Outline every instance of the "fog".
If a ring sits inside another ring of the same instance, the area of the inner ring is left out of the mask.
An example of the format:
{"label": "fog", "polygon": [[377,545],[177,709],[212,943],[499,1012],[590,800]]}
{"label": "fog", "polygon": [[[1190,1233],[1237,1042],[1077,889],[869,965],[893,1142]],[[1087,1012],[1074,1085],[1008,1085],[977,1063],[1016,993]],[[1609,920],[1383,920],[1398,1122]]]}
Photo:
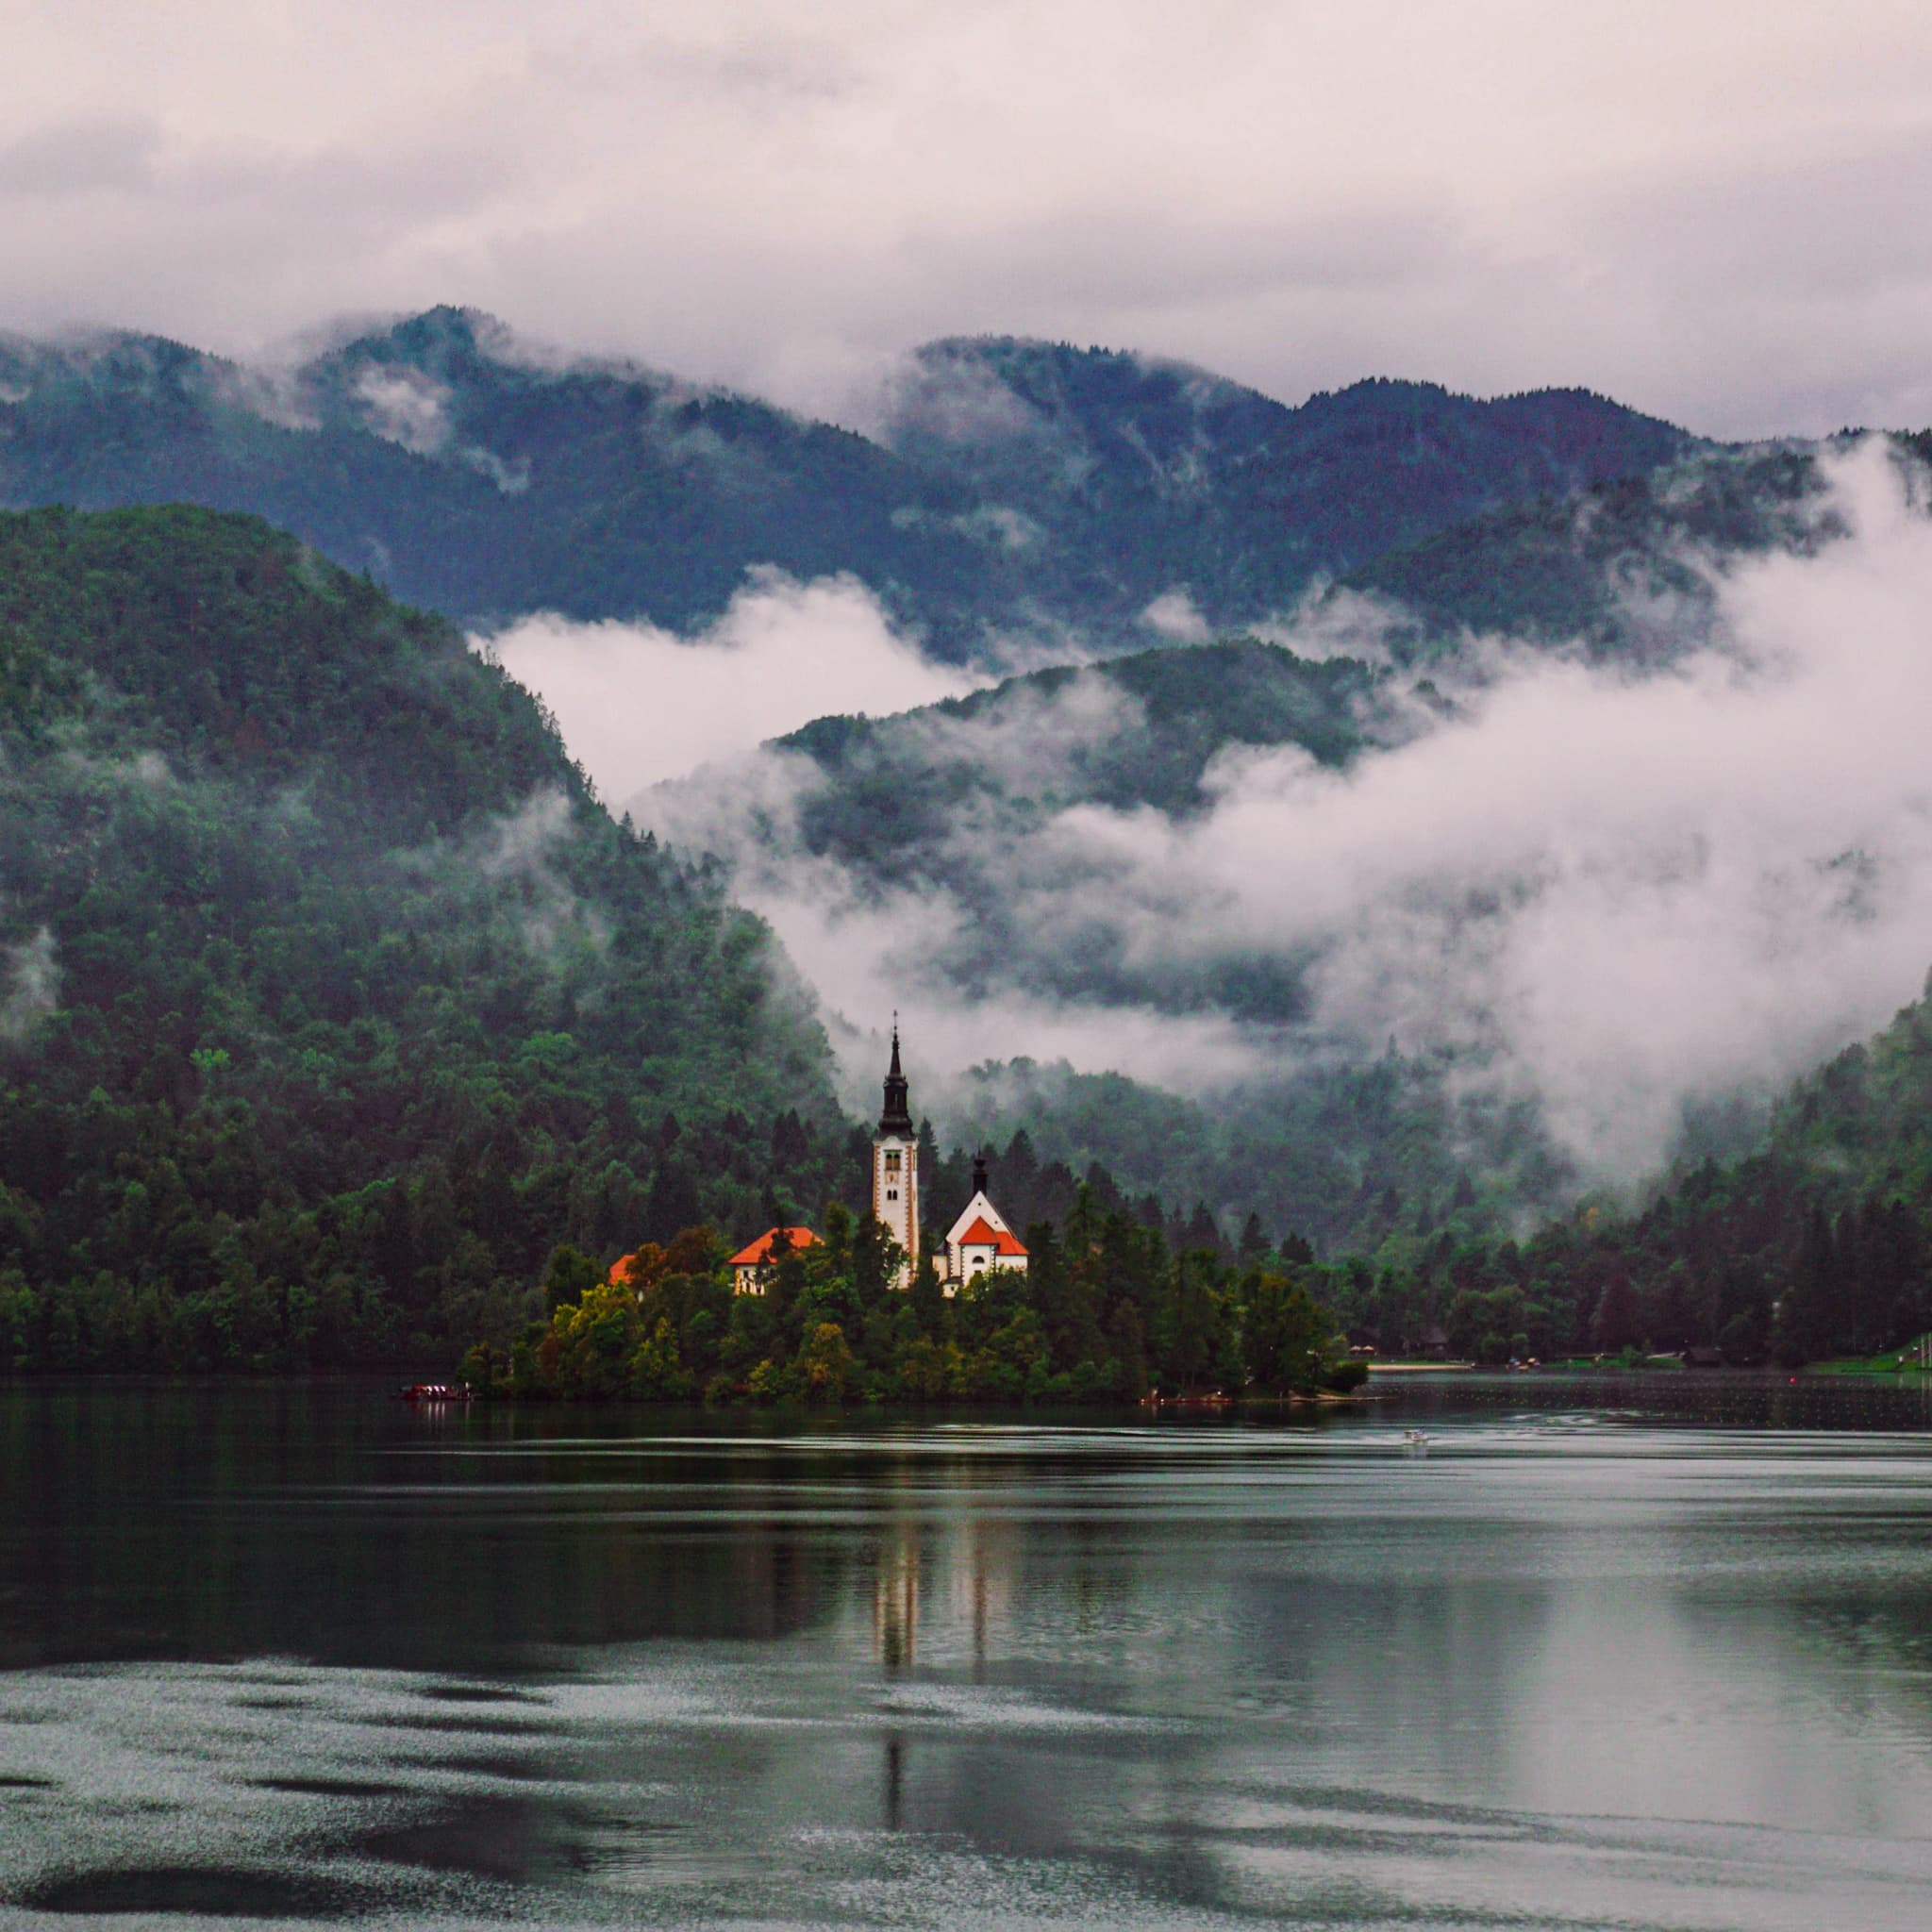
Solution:
{"label": "fog", "polygon": [[266,8],[239,0],[14,0],[0,76],[0,323],[37,331],[68,323],[142,327],[242,354],[326,315],[474,304],[530,333],[759,391],[817,414],[875,390],[883,365],[936,335],[1003,331],[1164,352],[1224,372],[1291,402],[1374,373],[1430,378],[1483,394],[1580,382],[1711,434],[1826,433],[1844,423],[1915,424],[1932,413],[1924,350],[1932,317],[1924,260],[1932,18],[1895,0],[1627,0],[1620,8],[1530,8],[1512,0],[1173,8],[1154,0],[962,0],[805,8],[773,0],[583,0],[568,9],[512,0]]}
{"label": "fog", "polygon": [[715,625],[691,638],[647,625],[581,623],[542,613],[478,642],[549,706],[574,756],[606,800],[621,805],[641,790],[785,734],[817,717],[846,712],[891,713],[961,693],[974,686],[972,674],[933,663],[895,629],[871,591],[856,579],[841,576],[805,583],[770,569],[755,573]]}
{"label": "fog", "polygon": [[[897,1006],[934,1066],[1024,1055],[1131,1073],[1189,1092],[1291,1070],[1309,1057],[1454,1048],[1464,1085],[1539,1101],[1551,1135],[1591,1181],[1631,1181],[1667,1158],[1689,1106],[1775,1087],[1884,1022],[1919,991],[1932,958],[1932,527],[1882,447],[1869,443],[1835,468],[1831,499],[1850,533],[1817,551],[1712,564],[1717,610],[1709,640],[1664,669],[1628,670],[1489,638],[1436,675],[1454,704],[1405,719],[1411,736],[1333,771],[1291,746],[1225,752],[1209,769],[1204,808],[1183,816],[1079,805],[1044,813],[1001,794],[947,816],[940,875],[983,886],[882,884],[807,851],[799,816],[824,780],[808,759],[766,752],[655,794],[638,808],[670,835],[725,852],[740,893],[773,921],[801,967],[864,1041],[878,1015]],[[1058,699],[1003,703],[974,721],[922,720],[928,757],[1041,768],[1145,722],[1076,682]],[[1311,1002],[1304,1024],[1258,1029],[1198,995],[1217,964],[1292,961]],[[866,1044],[854,1066],[855,1086],[874,1073]],[[986,906],[999,915],[997,944],[986,942]]]}
{"label": "fog", "polygon": [[57,945],[51,929],[43,924],[27,940],[0,948],[4,970],[0,970],[0,1041],[15,1044],[27,1039],[40,1024],[57,1009],[60,976]]}

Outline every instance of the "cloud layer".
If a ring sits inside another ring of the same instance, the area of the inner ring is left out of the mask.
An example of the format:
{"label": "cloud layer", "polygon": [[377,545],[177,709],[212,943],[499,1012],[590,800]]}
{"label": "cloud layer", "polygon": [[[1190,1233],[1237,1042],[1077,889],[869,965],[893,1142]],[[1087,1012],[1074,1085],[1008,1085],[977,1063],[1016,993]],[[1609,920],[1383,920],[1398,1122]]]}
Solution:
{"label": "cloud layer", "polygon": [[606,799],[621,806],[642,789],[791,731],[817,717],[849,712],[888,713],[931,703],[973,688],[968,674],[931,662],[895,630],[871,592],[854,578],[837,577],[804,583],[770,570],[755,573],[714,626],[691,639],[646,625],[584,624],[545,613],[526,619],[482,643],[512,675],[541,696],[556,717],[569,748]]}
{"label": "cloud layer", "polygon": [[0,70],[0,323],[126,323],[242,351],[330,314],[473,302],[541,337],[615,351],[821,408],[875,384],[880,359],[938,333],[1010,330],[1185,355],[1291,400],[1374,372],[1432,377],[1484,393],[1580,381],[1714,433],[1808,432],[1932,416],[1922,346],[1932,328],[1923,208],[1932,190],[1932,18],[1890,0],[1629,0],[1618,8],[1525,8],[1514,0],[1173,8],[1154,0],[860,0],[816,10],[768,0],[584,0],[565,11],[524,0],[269,9],[234,0],[20,0]]}
{"label": "cloud layer", "polygon": [[[1932,961],[1932,776],[1924,743],[1932,700],[1932,527],[1882,447],[1871,443],[1837,471],[1834,500],[1850,534],[1811,555],[1743,560],[1719,578],[1715,641],[1664,669],[1624,670],[1491,641],[1472,655],[1451,708],[1406,720],[1414,736],[1335,771],[1292,747],[1230,750],[1210,767],[1202,811],[966,809],[948,819],[941,877],[975,877],[992,896],[928,883],[886,888],[805,851],[798,824],[823,779],[805,759],[766,756],[722,786],[702,780],[652,801],[666,828],[731,852],[740,882],[835,1006],[860,1019],[895,1005],[915,1014],[932,1059],[1059,1054],[1195,1091],[1324,1055],[1455,1050],[1467,1086],[1539,1102],[1551,1135],[1592,1180],[1632,1180],[1666,1158],[1688,1107],[1774,1086],[1883,1022],[1919,989]],[[1087,699],[922,728],[986,736],[1017,769],[1138,724]],[[1227,973],[1274,966],[1301,974],[1310,1004],[1301,1024],[1258,1029],[1211,994]],[[998,908],[997,943],[986,944],[986,906]],[[961,741],[933,755],[990,758]]]}

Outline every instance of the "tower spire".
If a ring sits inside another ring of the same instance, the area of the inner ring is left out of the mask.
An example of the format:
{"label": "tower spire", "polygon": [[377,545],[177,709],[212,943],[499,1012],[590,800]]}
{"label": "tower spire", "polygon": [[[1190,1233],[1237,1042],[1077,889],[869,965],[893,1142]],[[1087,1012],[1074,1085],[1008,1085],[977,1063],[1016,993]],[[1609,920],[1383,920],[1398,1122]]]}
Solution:
{"label": "tower spire", "polygon": [[884,1104],[878,1130],[881,1135],[900,1134],[909,1138],[916,1132],[909,1112],[909,1084],[902,1071],[899,1037],[895,1012],[892,1028],[891,1063],[884,1083]]}

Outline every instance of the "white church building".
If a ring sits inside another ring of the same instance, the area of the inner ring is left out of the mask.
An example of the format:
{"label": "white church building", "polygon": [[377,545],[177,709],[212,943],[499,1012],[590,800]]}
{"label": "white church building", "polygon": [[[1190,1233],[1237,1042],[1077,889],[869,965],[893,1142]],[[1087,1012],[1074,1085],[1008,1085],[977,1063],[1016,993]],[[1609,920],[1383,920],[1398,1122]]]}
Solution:
{"label": "white church building", "polygon": [[[909,1084],[902,1072],[897,1024],[892,1030],[891,1065],[884,1082],[884,1106],[873,1147],[873,1212],[905,1254],[893,1286],[908,1288],[922,1253],[918,1196],[918,1137],[909,1110]],[[974,1158],[973,1196],[933,1257],[944,1294],[956,1295],[961,1286],[994,1270],[1026,1271],[1028,1254],[989,1196],[984,1158]]]}

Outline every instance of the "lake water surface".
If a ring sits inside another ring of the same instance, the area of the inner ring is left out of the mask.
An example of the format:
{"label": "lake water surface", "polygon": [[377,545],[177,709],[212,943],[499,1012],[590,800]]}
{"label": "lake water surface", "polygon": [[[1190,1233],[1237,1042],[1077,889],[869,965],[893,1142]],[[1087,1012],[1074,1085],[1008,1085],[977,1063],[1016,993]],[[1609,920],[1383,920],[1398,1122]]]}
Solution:
{"label": "lake water surface", "polygon": [[0,1925],[220,1923],[1047,1926],[1610,1926],[1920,1932],[1932,1924],[1932,1396],[1923,1391],[1680,1376],[1598,1382],[1446,1376],[1406,1384],[1365,1408],[1240,1424],[719,1417],[634,1409],[413,1413],[377,1388],[0,1388]]}

